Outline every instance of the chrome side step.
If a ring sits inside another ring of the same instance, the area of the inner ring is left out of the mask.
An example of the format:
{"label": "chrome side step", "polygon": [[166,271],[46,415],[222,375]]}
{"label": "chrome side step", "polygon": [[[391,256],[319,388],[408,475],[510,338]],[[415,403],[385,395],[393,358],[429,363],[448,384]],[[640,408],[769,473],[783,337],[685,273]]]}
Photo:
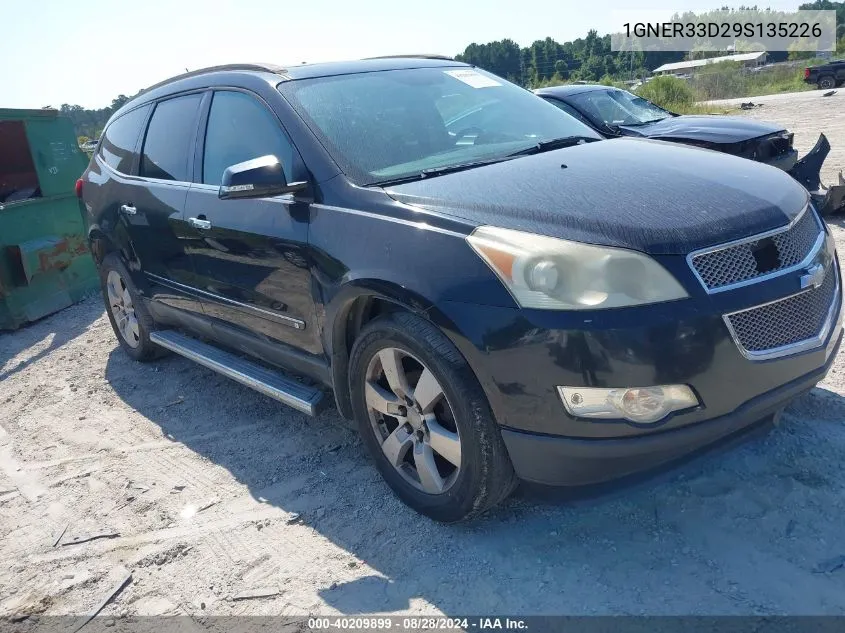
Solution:
{"label": "chrome side step", "polygon": [[150,340],[156,344],[178,354],[309,415],[316,415],[324,398],[324,391],[302,384],[293,379],[224,350],[172,330],[164,330],[150,333]]}

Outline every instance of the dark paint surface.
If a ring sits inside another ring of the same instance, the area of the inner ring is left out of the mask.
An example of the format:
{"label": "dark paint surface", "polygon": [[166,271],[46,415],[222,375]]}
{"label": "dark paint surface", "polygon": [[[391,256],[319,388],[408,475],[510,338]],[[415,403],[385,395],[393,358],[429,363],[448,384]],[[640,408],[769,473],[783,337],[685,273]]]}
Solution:
{"label": "dark paint surface", "polygon": [[[142,96],[147,101],[180,91],[234,85],[260,96],[276,113],[301,157],[310,188],[297,194],[269,199],[219,200],[212,189],[188,183],[161,186],[130,175],[119,175],[93,159],[85,175],[84,193],[92,239],[105,241],[121,252],[161,322],[177,326],[334,386],[341,413],[349,414],[346,370],[350,309],[360,297],[376,297],[403,307],[436,324],[464,355],[489,398],[496,420],[505,428],[563,437],[632,438],[695,425],[730,411],[750,399],[824,367],[838,332],[833,333],[826,345],[800,355],[757,364],[743,358],[729,336],[721,315],[798,292],[802,270],[719,295],[707,295],[682,257],[689,251],[786,225],[803,208],[808,194],[790,178],[776,169],[713,152],[636,139],[592,143],[384,189],[352,185],[275,88],[285,78],[267,73],[223,72],[176,81]],[[520,309],[501,282],[467,244],[465,236],[484,223],[599,244],[636,248],[650,253],[687,288],[689,299],[620,310],[569,312]],[[612,421],[587,423],[569,418],[555,391],[556,386],[638,386],[673,382],[688,383],[701,397],[704,405],[647,428]],[[116,209],[123,203],[134,202],[146,224],[129,223]],[[187,227],[186,218],[202,216],[213,223],[209,232]],[[277,322],[284,315],[306,322],[302,331]],[[141,270],[169,279],[171,285],[150,283]],[[822,256],[835,268],[832,238]],[[228,298],[248,307],[234,310]],[[274,315],[266,319],[251,306]]]}
{"label": "dark paint surface", "polygon": [[682,115],[639,126],[619,126],[623,133],[634,136],[642,136],[654,139],[685,139],[720,144],[736,143],[776,133],[786,131],[781,126],[773,124],[734,117],[718,115]]}
{"label": "dark paint surface", "polygon": [[389,187],[387,192],[401,202],[467,220],[476,225],[494,225],[595,244],[632,248],[652,254],[679,254],[786,225],[803,208],[808,193],[779,169],[713,152],[642,139],[621,139],[610,142],[595,142],[430,179]]}

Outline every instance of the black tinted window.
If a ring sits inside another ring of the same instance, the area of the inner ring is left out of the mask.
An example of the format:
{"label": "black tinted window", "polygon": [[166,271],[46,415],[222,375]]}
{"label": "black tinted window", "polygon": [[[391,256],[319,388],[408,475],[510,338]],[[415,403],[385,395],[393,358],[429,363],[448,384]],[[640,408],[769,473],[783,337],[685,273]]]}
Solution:
{"label": "black tinted window", "polygon": [[135,148],[150,107],[147,105],[131,111],[112,122],[105,131],[99,150],[99,155],[104,162],[117,171],[128,174],[131,170]]}
{"label": "black tinted window", "polygon": [[193,155],[193,148],[192,144],[198,109],[202,95],[196,94],[172,99],[158,103],[148,127],[142,157],[141,176],[168,180],[187,181],[189,160]]}
{"label": "black tinted window", "polygon": [[221,184],[222,175],[226,168],[235,164],[269,154],[274,155],[281,161],[288,180],[292,178],[292,149],[277,120],[266,106],[247,94],[231,91],[215,92],[211,107],[206,134],[202,183],[217,185]]}

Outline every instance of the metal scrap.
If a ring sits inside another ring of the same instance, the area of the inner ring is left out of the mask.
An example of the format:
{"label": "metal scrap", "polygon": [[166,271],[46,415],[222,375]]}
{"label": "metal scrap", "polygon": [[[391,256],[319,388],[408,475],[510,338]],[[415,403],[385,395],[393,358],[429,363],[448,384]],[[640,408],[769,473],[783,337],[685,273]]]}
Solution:
{"label": "metal scrap", "polygon": [[54,540],[52,547],[56,547],[66,532],[70,524],[66,523],[64,527],[58,534]]}
{"label": "metal scrap", "polygon": [[120,537],[120,534],[116,532],[104,532],[102,533],[98,533],[78,536],[66,542],[62,543],[63,546],[66,546],[80,544],[100,539],[108,539]]}

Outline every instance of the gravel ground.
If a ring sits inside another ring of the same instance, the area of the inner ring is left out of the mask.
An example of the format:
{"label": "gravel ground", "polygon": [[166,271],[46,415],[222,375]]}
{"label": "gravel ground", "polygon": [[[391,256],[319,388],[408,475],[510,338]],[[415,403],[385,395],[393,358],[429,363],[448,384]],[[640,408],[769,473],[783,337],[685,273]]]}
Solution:
{"label": "gravel ground", "polygon": [[[132,580],[102,611],[108,617],[160,614],[206,615],[335,613],[566,614],[845,614],[845,547],[841,535],[845,504],[845,360],[840,356],[825,383],[790,406],[776,430],[731,449],[711,453],[656,477],[597,496],[575,499],[549,491],[523,490],[501,508],[475,522],[453,526],[435,525],[399,504],[372,468],[356,435],[332,410],[313,420],[176,356],[147,365],[133,362],[118,349],[99,299],[95,297],[17,332],[0,335],[0,614],[83,614],[97,605],[129,570]],[[784,122],[797,132],[799,148],[809,148],[835,104],[812,93],[764,100],[765,106],[747,115]],[[831,143],[845,149],[845,118],[841,117]],[[835,221],[831,229],[845,246],[845,230]]]}

